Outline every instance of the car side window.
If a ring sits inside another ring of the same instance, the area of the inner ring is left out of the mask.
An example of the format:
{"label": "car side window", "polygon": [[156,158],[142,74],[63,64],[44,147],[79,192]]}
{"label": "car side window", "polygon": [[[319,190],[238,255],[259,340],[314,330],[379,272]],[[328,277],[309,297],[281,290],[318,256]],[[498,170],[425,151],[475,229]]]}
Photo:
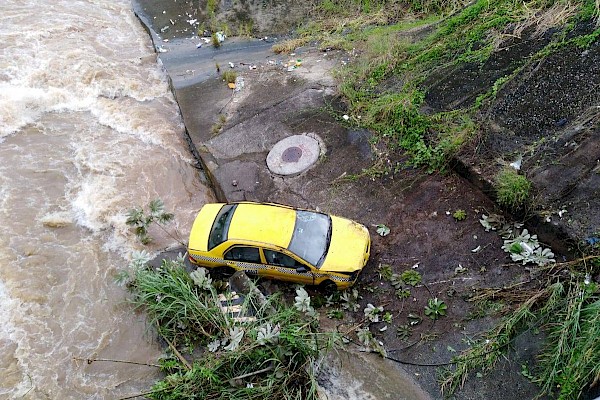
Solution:
{"label": "car side window", "polygon": [[283,253],[275,251],[269,250],[264,250],[265,259],[267,264],[272,265],[285,267],[292,268],[304,267],[305,265],[299,262],[293,258]]}
{"label": "car side window", "polygon": [[261,263],[259,249],[254,247],[236,246],[226,252],[224,256],[225,260],[237,261],[253,263]]}

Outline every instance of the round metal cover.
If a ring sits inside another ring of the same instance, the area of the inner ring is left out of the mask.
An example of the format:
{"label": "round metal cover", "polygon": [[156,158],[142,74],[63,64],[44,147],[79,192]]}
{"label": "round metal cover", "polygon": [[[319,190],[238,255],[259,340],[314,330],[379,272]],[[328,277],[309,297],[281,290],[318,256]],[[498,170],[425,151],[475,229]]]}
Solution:
{"label": "round metal cover", "polygon": [[300,147],[292,146],[294,147],[289,147],[283,152],[281,157],[284,162],[297,162],[299,161],[301,156],[302,156],[302,150]]}
{"label": "round metal cover", "polygon": [[320,153],[320,149],[319,142],[315,139],[309,136],[303,135],[295,135],[286,138],[276,143],[267,156],[267,166],[272,173],[284,176],[296,175],[306,170],[310,167],[318,160]]}

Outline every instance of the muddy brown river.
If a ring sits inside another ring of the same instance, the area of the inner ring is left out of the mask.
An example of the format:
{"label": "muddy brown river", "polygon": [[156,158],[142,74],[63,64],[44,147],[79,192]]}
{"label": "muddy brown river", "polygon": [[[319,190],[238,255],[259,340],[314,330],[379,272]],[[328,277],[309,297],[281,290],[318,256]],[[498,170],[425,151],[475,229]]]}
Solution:
{"label": "muddy brown river", "polygon": [[[156,368],[108,362],[84,363],[73,358],[97,358],[154,363],[162,351],[146,331],[144,316],[135,313],[126,301],[127,292],[113,281],[117,271],[126,267],[132,251],[142,249],[125,223],[127,209],[160,197],[177,217],[170,230],[184,241],[194,216],[202,204],[213,199],[211,191],[202,186],[185,143],[180,115],[148,37],[133,14],[129,0],[63,1],[6,0],[0,6],[0,194],[0,399],[100,399],[125,397],[148,389],[157,376]],[[176,244],[175,240],[154,230],[154,241],[146,250],[155,253]]]}

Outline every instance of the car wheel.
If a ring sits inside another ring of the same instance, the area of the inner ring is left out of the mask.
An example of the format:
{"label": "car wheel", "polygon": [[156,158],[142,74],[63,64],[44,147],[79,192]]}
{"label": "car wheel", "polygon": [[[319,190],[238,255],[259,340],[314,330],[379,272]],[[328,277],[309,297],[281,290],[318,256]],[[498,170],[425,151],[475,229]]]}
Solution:
{"label": "car wheel", "polygon": [[327,279],[319,284],[319,288],[322,293],[326,295],[330,295],[338,291],[338,288],[336,284],[331,280]]}
{"label": "car wheel", "polygon": [[234,268],[226,266],[221,266],[223,267],[216,267],[211,269],[210,272],[213,279],[218,280],[226,280],[230,278],[236,271]]}

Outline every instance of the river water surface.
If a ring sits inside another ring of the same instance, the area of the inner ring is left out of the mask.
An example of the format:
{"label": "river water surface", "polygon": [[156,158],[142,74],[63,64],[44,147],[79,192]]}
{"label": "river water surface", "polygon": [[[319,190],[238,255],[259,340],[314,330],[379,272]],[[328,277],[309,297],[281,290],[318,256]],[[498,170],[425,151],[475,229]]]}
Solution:
{"label": "river water surface", "polygon": [[[126,291],[114,283],[115,272],[127,266],[131,251],[142,248],[125,224],[125,212],[130,208],[160,197],[177,218],[170,229],[184,241],[195,214],[202,204],[213,199],[210,191],[201,184],[184,141],[180,115],[155,56],[148,37],[133,14],[129,0],[3,0],[0,4],[0,399],[21,399],[119,398],[147,390],[157,375],[156,368],[108,362],[84,363],[73,358],[97,358],[154,363],[162,350],[147,333],[143,315],[136,314],[126,302]],[[154,231],[154,241],[148,249],[153,253],[174,244],[174,239]]]}

